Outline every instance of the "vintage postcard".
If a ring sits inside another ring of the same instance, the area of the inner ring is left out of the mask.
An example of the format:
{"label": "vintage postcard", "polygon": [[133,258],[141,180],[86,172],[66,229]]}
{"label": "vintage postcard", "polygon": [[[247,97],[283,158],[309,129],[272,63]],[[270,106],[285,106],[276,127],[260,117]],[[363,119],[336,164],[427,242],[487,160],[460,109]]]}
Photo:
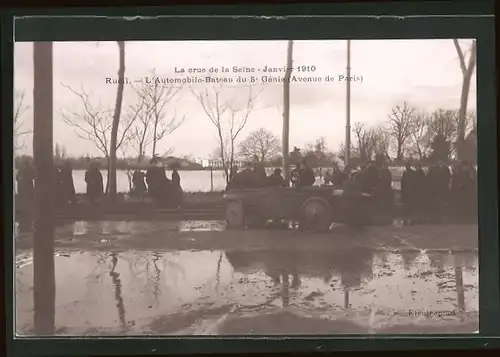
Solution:
{"label": "vintage postcard", "polygon": [[[14,151],[15,155],[15,330],[18,336],[234,335],[472,333],[479,331],[476,96],[476,45],[474,39],[411,40],[219,41],[140,41],[15,43]],[[38,226],[55,237],[33,238],[33,217],[43,217],[44,204],[55,216],[55,225]],[[55,250],[53,260],[40,260],[34,269],[33,252],[44,247],[41,238]],[[45,128],[52,128],[53,148],[43,144]]]}

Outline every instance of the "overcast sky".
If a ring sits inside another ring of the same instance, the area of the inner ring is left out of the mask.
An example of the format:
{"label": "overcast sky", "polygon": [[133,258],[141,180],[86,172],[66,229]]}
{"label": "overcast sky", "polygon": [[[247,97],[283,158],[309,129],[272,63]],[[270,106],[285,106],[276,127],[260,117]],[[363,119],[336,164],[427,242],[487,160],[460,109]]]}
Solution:
{"label": "overcast sky", "polygon": [[[351,121],[376,125],[385,121],[392,107],[406,100],[412,105],[427,110],[440,108],[457,109],[460,102],[462,76],[455,48],[451,40],[378,40],[352,41],[351,50],[352,75],[362,77],[362,81],[351,82]],[[280,67],[286,64],[287,41],[217,41],[155,42],[137,41],[126,43],[126,75],[131,81],[144,80],[154,68],[159,77],[193,77],[193,75],[175,73],[175,68],[244,67],[255,68],[256,73],[247,74],[258,78],[258,86],[253,87],[253,93],[260,93],[240,140],[253,130],[264,127],[281,137],[283,88],[279,83],[262,83],[260,79],[266,74],[260,72],[265,66]],[[329,147],[336,150],[344,139],[346,82],[337,80],[346,71],[346,41],[329,41],[295,41],[294,46],[294,67],[300,65],[315,66],[315,73],[293,73],[299,77],[311,76],[323,78],[323,83],[291,83],[291,109],[290,146],[303,146],[323,136]],[[61,84],[66,84],[78,90],[83,87],[90,95],[92,101],[107,109],[113,109],[116,95],[116,84],[106,84],[106,78],[117,78],[118,62],[118,48],[116,42],[57,42],[54,46],[54,141],[65,146],[69,155],[100,155],[93,144],[77,137],[73,129],[62,120],[60,111],[83,112],[81,100]],[[196,158],[209,158],[217,144],[216,130],[190,89],[184,88],[170,104],[166,115],[186,115],[186,122],[159,144],[159,154],[171,147],[176,156],[191,155]],[[25,104],[31,107],[23,116],[26,128],[32,127],[33,43],[15,43],[15,90],[26,92]],[[247,98],[249,89],[244,85],[233,83],[236,87],[224,89],[224,97]],[[469,110],[476,109],[476,80],[474,74],[469,99]],[[125,87],[124,109],[135,102],[131,85]],[[31,137],[27,137],[23,153],[32,153]],[[214,85],[198,84],[193,90],[200,92]],[[462,48],[468,50],[471,40],[461,40]],[[222,74],[217,75],[236,79],[237,73]],[[335,82],[324,82],[326,76],[334,76]],[[131,148],[130,155],[136,155]],[[272,76],[282,76],[273,72]]]}

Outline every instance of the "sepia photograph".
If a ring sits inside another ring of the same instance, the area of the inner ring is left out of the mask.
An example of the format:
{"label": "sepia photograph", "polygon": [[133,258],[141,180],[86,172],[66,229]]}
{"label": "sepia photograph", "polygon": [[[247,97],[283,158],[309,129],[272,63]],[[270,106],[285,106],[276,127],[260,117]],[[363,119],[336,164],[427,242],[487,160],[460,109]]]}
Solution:
{"label": "sepia photograph", "polygon": [[479,333],[476,72],[476,39],[379,40],[142,41],[48,42],[15,42],[14,47],[14,287],[15,331],[18,338],[42,336],[98,336],[293,335]]}

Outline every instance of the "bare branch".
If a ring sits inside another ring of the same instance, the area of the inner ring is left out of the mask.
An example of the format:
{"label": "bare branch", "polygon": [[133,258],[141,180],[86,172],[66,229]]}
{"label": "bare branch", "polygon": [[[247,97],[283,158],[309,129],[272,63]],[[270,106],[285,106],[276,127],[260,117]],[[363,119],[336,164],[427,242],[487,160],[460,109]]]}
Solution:
{"label": "bare branch", "polygon": [[[229,170],[233,165],[235,158],[236,143],[239,136],[246,125],[251,114],[254,111],[255,99],[261,93],[253,94],[251,85],[248,88],[248,96],[243,104],[239,106],[237,104],[238,100],[237,96],[240,92],[224,86],[222,84],[203,89],[203,91],[197,92],[190,87],[191,91],[200,104],[202,109],[215,128],[217,133],[218,142],[217,146],[218,156],[222,163],[227,181],[229,180]],[[223,94],[230,97],[223,97]]]}
{"label": "bare branch", "polygon": [[14,125],[14,130],[13,134],[14,138],[14,147],[17,151],[24,147],[24,141],[20,140],[22,136],[32,133],[32,130],[24,129],[24,124],[23,115],[28,111],[29,107],[24,103],[25,97],[25,91],[16,91],[14,98],[14,115],[13,119]]}
{"label": "bare branch", "polygon": [[[100,104],[94,105],[91,100],[89,95],[83,88],[79,91],[65,84],[61,84],[80,99],[82,104],[81,110],[73,112],[65,110],[59,112],[66,124],[74,128],[75,132],[78,137],[91,142],[95,144],[96,148],[107,158],[109,157],[110,143],[110,138],[113,116],[113,110],[109,109],[104,109]],[[137,117],[137,113],[136,108],[129,107],[119,127],[119,139],[117,142],[117,149],[127,141],[129,137],[129,133]]]}
{"label": "bare branch", "polygon": [[239,146],[240,150],[240,155],[248,161],[256,163],[263,163],[277,156],[281,151],[281,144],[279,138],[270,132],[263,128],[254,131],[247,136]]}
{"label": "bare branch", "polygon": [[420,160],[427,156],[432,140],[432,135],[430,135],[430,129],[432,118],[428,114],[424,112],[416,113],[413,123],[413,128],[410,139],[411,145],[411,150],[414,155],[417,155]]}
{"label": "bare branch", "polygon": [[137,87],[133,87],[138,99],[141,104],[137,116],[140,119],[134,129],[134,146],[140,151],[139,156],[143,155],[147,147],[152,143],[152,156],[156,155],[156,149],[159,142],[167,136],[171,134],[181,126],[186,119],[186,115],[179,116],[175,113],[167,119],[166,113],[171,110],[169,107],[183,88],[183,86],[173,86],[162,82],[158,78],[154,69],[153,69],[150,76],[153,82],[143,83]]}
{"label": "bare branch", "polygon": [[396,147],[396,156],[399,161],[404,158],[405,145],[410,137],[414,129],[414,113],[415,109],[409,106],[405,100],[402,107],[398,105],[391,110],[391,114],[388,116],[389,120],[389,131],[390,135],[394,138]]}

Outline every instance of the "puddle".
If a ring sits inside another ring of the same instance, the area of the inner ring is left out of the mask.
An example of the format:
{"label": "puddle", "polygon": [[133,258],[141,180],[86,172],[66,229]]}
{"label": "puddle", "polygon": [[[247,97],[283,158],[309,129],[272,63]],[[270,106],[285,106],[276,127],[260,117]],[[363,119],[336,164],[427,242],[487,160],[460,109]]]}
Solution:
{"label": "puddle", "polygon": [[221,231],[225,229],[225,221],[180,221],[179,224],[179,231],[184,232],[188,231],[199,232]]}
{"label": "puddle", "polygon": [[144,221],[75,221],[74,223],[66,225],[58,230],[58,236],[61,237],[71,235],[75,237],[84,236],[97,236],[108,235],[112,236],[127,235],[134,235],[146,232],[154,233],[155,229],[165,232],[201,231],[222,231],[225,227],[224,221],[162,221],[158,222]]}
{"label": "puddle", "polygon": [[[477,253],[459,253],[440,251],[385,252],[362,248],[352,249],[319,250],[203,251],[130,251],[117,253],[107,252],[70,251],[60,252],[55,258],[56,292],[56,328],[62,335],[162,334],[303,333],[379,333],[391,328],[395,331],[406,330],[400,326],[426,326],[423,332],[460,332],[461,324],[467,323],[467,332],[478,331],[478,264]],[[25,336],[32,330],[33,308],[32,290],[33,268],[29,256],[18,257],[16,283],[17,333]],[[108,231],[124,229],[139,229],[141,225],[121,225],[117,222],[116,226],[105,226]],[[182,229],[195,230],[204,228],[203,224],[191,226],[182,224]],[[339,321],[346,321],[341,329]]]}

